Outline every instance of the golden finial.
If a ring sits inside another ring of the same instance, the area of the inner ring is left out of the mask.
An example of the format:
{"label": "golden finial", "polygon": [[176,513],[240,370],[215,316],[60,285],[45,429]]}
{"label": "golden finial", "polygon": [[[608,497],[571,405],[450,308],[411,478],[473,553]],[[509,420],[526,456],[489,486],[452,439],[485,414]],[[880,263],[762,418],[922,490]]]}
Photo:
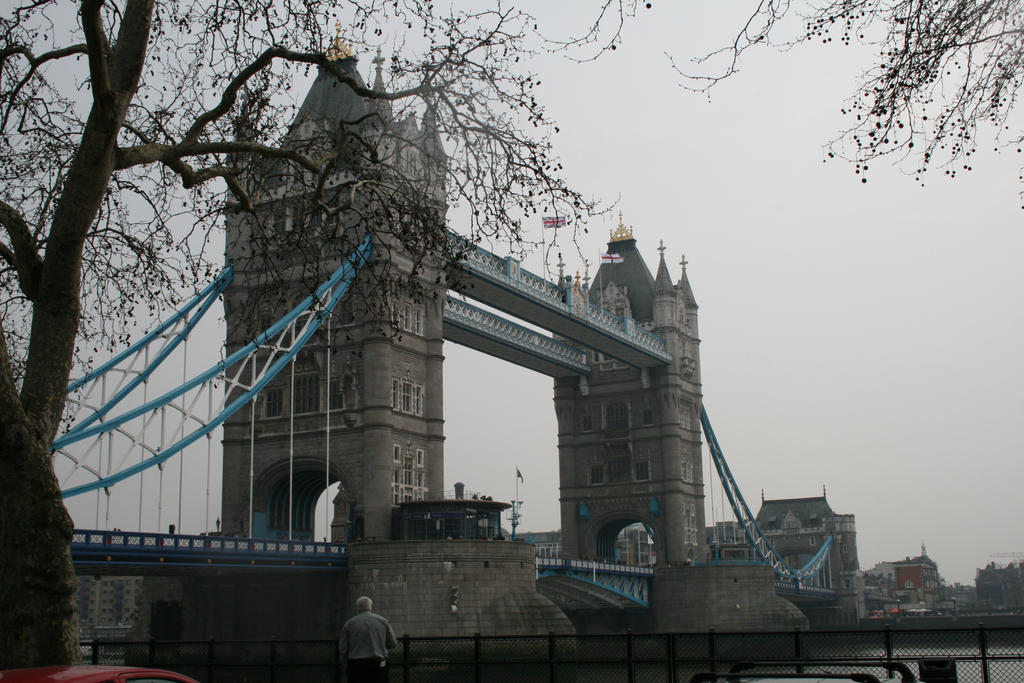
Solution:
{"label": "golden finial", "polygon": [[619,215],[619,222],[618,227],[611,232],[609,241],[614,242],[628,240],[634,238],[633,233],[632,226],[628,227],[624,226],[622,213],[620,210]]}
{"label": "golden finial", "polygon": [[354,46],[351,40],[347,44],[342,40],[341,33],[341,25],[339,20],[335,21],[335,36],[331,43],[326,51],[327,58],[332,61],[336,61],[354,56]]}

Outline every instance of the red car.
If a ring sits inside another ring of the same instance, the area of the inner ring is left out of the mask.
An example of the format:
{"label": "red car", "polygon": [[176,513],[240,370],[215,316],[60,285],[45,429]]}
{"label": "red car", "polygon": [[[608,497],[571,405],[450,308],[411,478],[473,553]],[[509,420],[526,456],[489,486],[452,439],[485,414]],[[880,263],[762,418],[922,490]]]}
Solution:
{"label": "red car", "polygon": [[198,683],[195,679],[166,670],[121,666],[104,666],[78,665],[76,666],[58,666],[0,671],[0,682],[5,683],[125,683],[131,681],[139,683]]}

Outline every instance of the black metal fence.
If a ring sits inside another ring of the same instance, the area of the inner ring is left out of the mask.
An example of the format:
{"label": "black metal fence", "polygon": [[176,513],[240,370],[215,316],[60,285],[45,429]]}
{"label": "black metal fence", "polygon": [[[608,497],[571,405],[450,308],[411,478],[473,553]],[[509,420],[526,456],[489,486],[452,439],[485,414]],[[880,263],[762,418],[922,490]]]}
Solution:
{"label": "black metal fence", "polygon": [[[391,683],[494,683],[530,681],[605,683],[685,683],[697,673],[711,671],[725,672],[737,662],[754,661],[770,664],[768,671],[836,672],[853,664],[881,678],[886,674],[881,662],[904,662],[916,673],[921,658],[951,658],[959,683],[1012,683],[1024,681],[1024,629],[979,627],[969,629],[842,631],[794,631],[788,632],[583,635],[436,637],[402,637],[390,658]],[[294,681],[341,683],[345,676],[335,640],[301,641],[95,641],[82,643],[83,661],[99,664],[121,664],[158,667],[178,671],[205,683],[290,683]]]}

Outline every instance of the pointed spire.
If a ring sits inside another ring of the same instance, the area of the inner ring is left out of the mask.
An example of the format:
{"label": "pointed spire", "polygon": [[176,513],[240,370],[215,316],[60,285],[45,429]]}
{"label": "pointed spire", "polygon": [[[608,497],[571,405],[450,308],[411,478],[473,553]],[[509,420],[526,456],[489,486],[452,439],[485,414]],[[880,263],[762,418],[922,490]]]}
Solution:
{"label": "pointed spire", "polygon": [[383,59],[381,50],[378,46],[376,54],[372,61],[375,67],[375,77],[373,85],[373,90],[377,92],[384,92],[384,86],[382,70],[382,66],[385,60]]}
{"label": "pointed spire", "polygon": [[[374,106],[378,114],[380,120],[379,125],[384,128],[392,126],[393,121],[393,111],[391,101],[381,98],[373,100]],[[382,56],[381,50],[378,46],[375,57],[371,60],[375,67],[375,75],[372,89],[374,92],[383,93],[385,88],[382,70],[382,66],[385,60]]]}
{"label": "pointed spire", "polygon": [[423,131],[426,135],[427,132],[436,134],[437,128],[437,122],[436,113],[431,105],[428,103],[423,116]]}
{"label": "pointed spire", "polygon": [[677,283],[677,287],[681,292],[687,305],[696,306],[696,302],[687,276],[686,267],[688,263],[683,253],[680,263],[681,269],[681,273],[679,281]]}
{"label": "pointed spire", "polygon": [[659,264],[655,281],[655,295],[669,294],[673,293],[673,286],[664,257],[665,248],[663,240],[660,240],[658,250],[660,254],[659,260]]}

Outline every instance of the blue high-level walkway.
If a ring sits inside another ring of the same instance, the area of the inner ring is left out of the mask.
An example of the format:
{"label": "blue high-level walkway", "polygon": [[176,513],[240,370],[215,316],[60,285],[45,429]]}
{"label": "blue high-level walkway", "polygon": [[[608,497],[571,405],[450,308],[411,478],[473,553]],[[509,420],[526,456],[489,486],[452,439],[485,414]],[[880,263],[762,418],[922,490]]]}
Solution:
{"label": "blue high-level walkway", "polygon": [[587,375],[590,371],[585,352],[573,346],[559,341],[453,297],[446,298],[444,313],[444,339],[475,349],[509,362],[555,377],[572,374]]}
{"label": "blue high-level walkway", "polygon": [[[461,293],[486,305],[527,321],[579,346],[579,350],[590,349],[637,367],[652,367],[670,363],[672,358],[663,337],[646,329],[634,319],[620,317],[590,303],[584,289],[567,280],[561,285],[525,270],[516,258],[501,257],[476,245],[468,245],[467,259],[461,263]],[[524,365],[519,334],[490,324],[487,329],[478,331],[476,340],[487,340],[486,352],[517,364]],[[532,345],[528,368],[537,369],[535,361],[553,359],[560,354],[550,355],[548,342],[553,339],[544,337],[545,341]],[[462,328],[446,306],[445,317],[445,338],[458,343]],[[568,367],[556,361],[554,366],[564,368],[559,374],[587,374],[579,367]],[[550,367],[540,370],[551,375]],[[454,329],[449,332],[449,319]]]}

